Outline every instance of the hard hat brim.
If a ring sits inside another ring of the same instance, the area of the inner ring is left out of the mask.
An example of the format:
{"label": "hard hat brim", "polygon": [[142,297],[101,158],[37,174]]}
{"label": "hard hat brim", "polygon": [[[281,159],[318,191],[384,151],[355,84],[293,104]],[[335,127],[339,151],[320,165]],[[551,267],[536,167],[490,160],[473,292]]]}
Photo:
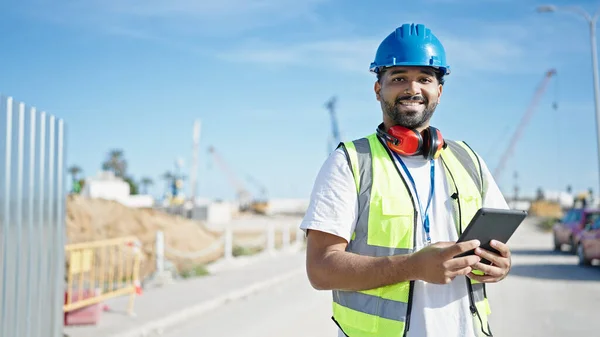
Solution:
{"label": "hard hat brim", "polygon": [[452,72],[451,71],[449,66],[439,66],[420,64],[409,62],[400,63],[396,63],[392,65],[379,65],[371,64],[369,71],[376,74],[382,71],[383,69],[388,68],[404,66],[421,67],[428,67],[433,68],[441,72],[444,76],[448,75]]}

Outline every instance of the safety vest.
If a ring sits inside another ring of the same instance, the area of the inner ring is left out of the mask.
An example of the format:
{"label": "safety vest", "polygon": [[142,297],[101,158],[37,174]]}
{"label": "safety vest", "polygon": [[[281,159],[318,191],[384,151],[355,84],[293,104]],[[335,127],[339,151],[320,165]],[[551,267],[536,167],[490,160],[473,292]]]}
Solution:
{"label": "safety vest", "polygon": [[[414,253],[416,238],[417,215],[414,198],[406,182],[394,162],[390,151],[375,133],[365,138],[340,144],[346,155],[354,177],[358,198],[358,218],[355,230],[345,251],[362,255],[380,257]],[[414,281],[407,281],[396,284],[363,291],[333,290],[333,319],[348,337],[404,337],[409,329]],[[475,153],[463,142],[446,140],[447,145],[438,160],[442,160],[453,202],[453,215],[458,233],[462,232],[476,212],[481,206],[486,187],[479,160]],[[490,311],[484,284],[467,278],[470,306],[476,332],[481,336],[492,336],[487,319]]]}

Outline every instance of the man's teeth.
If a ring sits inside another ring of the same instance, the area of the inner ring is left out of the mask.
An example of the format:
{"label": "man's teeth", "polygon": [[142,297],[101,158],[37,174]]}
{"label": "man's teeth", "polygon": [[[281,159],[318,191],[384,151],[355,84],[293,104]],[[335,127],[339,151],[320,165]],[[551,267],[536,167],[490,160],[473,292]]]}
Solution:
{"label": "man's teeth", "polygon": [[400,102],[402,105],[413,106],[419,105],[423,102],[419,101],[400,101]]}

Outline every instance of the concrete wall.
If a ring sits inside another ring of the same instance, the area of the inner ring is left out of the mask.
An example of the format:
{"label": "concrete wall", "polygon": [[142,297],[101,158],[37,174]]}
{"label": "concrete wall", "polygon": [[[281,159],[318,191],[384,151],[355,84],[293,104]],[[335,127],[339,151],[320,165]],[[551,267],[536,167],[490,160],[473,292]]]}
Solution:
{"label": "concrete wall", "polygon": [[113,172],[108,172],[104,171],[99,173],[96,177],[91,177],[87,178],[81,192],[82,195],[89,198],[99,198],[111,200],[123,199],[130,195],[130,188],[128,183],[114,176]]}
{"label": "concrete wall", "polygon": [[225,202],[221,203],[212,203],[197,205],[191,214],[193,219],[207,222],[209,224],[223,224],[227,223],[231,221],[234,209],[230,203]]}
{"label": "concrete wall", "polygon": [[273,199],[268,201],[269,205],[267,210],[267,214],[271,215],[280,214],[303,214],[305,213],[309,203],[309,199]]}

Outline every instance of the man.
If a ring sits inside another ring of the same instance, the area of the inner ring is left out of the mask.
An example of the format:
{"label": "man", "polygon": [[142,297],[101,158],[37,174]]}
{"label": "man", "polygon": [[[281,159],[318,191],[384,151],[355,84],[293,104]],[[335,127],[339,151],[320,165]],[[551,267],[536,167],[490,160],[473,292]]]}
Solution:
{"label": "man", "polygon": [[[370,70],[377,75],[374,91],[383,111],[383,122],[370,136],[341,144],[325,162],[316,178],[309,207],[300,227],[307,232],[306,266],[309,279],[315,289],[333,291],[333,319],[339,328],[339,337],[388,337],[491,336],[488,318],[490,312],[484,283],[501,281],[508,273],[511,265],[509,248],[501,242],[492,242],[500,255],[481,249],[477,240],[456,244],[457,238],[480,207],[509,208],[484,162],[463,142],[444,140],[440,131],[430,126],[430,120],[441,98],[445,75],[450,73],[443,45],[424,25],[404,24],[385,38],[378,49]],[[474,249],[476,254],[463,257],[454,257]],[[492,265],[479,263],[482,258],[492,261]]]}

